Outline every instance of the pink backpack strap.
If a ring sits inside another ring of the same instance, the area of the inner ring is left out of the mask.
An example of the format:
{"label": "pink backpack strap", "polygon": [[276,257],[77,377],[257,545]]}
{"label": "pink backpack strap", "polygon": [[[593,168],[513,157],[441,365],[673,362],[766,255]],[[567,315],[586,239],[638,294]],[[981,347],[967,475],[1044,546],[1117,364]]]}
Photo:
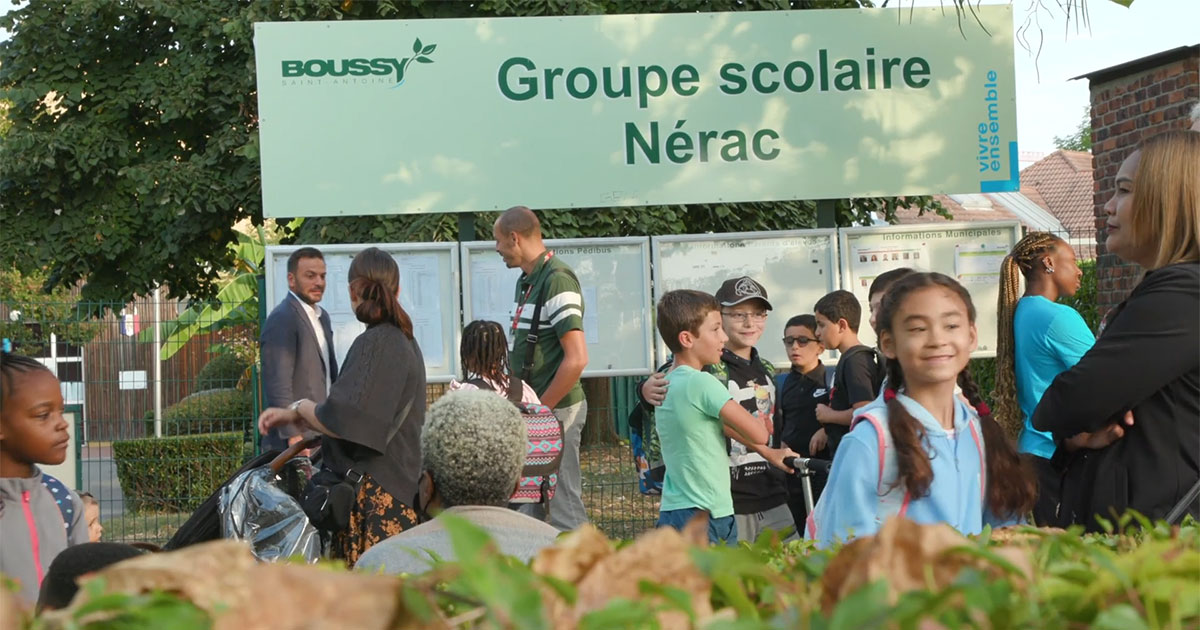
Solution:
{"label": "pink backpack strap", "polygon": [[893,447],[891,434],[886,425],[875,415],[867,413],[855,417],[851,425],[851,429],[861,421],[868,421],[874,428],[876,433],[879,463],[879,472],[877,480],[877,493],[880,499],[876,514],[876,522],[881,524],[892,516],[904,516],[911,502],[911,495],[906,489],[901,493],[901,484],[897,483],[899,476],[898,465]]}
{"label": "pink backpack strap", "polygon": [[986,468],[986,454],[983,442],[979,432],[978,423],[973,417],[969,423],[971,435],[978,452],[980,467],[980,479],[981,501],[986,502],[986,490],[987,486],[986,479],[987,472]]}

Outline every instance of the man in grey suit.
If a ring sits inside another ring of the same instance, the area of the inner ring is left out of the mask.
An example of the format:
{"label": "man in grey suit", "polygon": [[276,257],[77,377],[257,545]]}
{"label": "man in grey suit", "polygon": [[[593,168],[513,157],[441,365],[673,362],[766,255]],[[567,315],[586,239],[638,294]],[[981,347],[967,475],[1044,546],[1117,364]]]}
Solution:
{"label": "man in grey suit", "polygon": [[[338,375],[330,316],[316,304],[322,299],[326,283],[326,267],[323,255],[317,248],[303,247],[292,253],[287,262],[288,295],[272,310],[263,327],[260,340],[265,407],[288,407],[295,401],[306,399],[319,403],[326,399],[331,385]],[[262,450],[283,449],[303,436],[281,434],[279,429],[272,429],[262,440]]]}

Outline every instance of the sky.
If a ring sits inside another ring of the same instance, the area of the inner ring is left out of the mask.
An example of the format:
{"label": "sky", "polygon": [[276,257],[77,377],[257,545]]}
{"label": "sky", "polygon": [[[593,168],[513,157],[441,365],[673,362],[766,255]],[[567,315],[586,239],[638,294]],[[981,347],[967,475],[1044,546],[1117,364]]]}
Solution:
{"label": "sky", "polygon": [[[1053,137],[1073,134],[1090,102],[1087,80],[1070,78],[1174,48],[1200,43],[1200,0],[1135,0],[1128,9],[1109,0],[1086,0],[1087,24],[1072,18],[1070,27],[1059,5],[1066,0],[1013,0],[1015,29],[1031,14],[1031,7],[1041,4],[1042,48],[1039,58],[1018,46],[1014,53],[1017,90],[1018,143],[1021,151],[1050,152],[1054,150]],[[938,6],[936,0],[921,0],[916,4]],[[1029,36],[1036,42],[1036,27]],[[983,4],[1008,4],[993,0]]]}
{"label": "sky", "polygon": [[[1087,21],[1072,15],[1069,25],[1061,6],[1069,0],[1011,0],[1014,11],[1014,28],[1019,28],[1026,19],[1036,15],[1043,40],[1040,54],[1036,56],[1018,45],[1014,52],[1017,89],[1018,142],[1021,152],[1048,153],[1054,150],[1053,137],[1073,134],[1090,102],[1087,79],[1075,80],[1070,78],[1177,47],[1200,43],[1200,0],[1136,0],[1127,8],[1109,0],[1085,0]],[[950,6],[954,0],[891,0],[888,6]],[[1008,0],[969,0],[973,3],[1009,4]],[[1035,45],[1039,29],[1035,26],[1028,31],[1031,43]],[[0,1],[0,11],[6,11],[12,6],[10,1]],[[0,29],[0,40],[7,39],[7,33]]]}

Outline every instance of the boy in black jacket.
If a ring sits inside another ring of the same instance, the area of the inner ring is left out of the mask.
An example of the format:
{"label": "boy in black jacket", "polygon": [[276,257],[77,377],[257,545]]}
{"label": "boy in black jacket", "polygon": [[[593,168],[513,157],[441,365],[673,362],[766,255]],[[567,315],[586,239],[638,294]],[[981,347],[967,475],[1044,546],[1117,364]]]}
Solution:
{"label": "boy in black jacket", "polygon": [[848,291],[837,290],[819,299],[814,308],[817,325],[816,335],[826,348],[836,348],[841,355],[836,370],[829,405],[817,405],[816,416],[823,428],[814,435],[810,444],[810,452],[816,452],[827,446],[830,456],[834,455],[842,437],[847,434],[856,409],[866,405],[877,397],[883,373],[875,349],[860,343],[857,333],[861,319],[861,307],[856,297]]}
{"label": "boy in black jacket", "polygon": [[[798,452],[801,456],[828,460],[831,456],[827,450],[810,451],[811,438],[822,428],[816,417],[816,407],[821,404],[828,405],[834,370],[825,368],[820,359],[825,349],[816,336],[816,319],[812,314],[793,316],[785,325],[783,341],[791,364],[790,371],[777,377],[776,431],[783,444]],[[802,527],[808,514],[804,500],[802,483],[800,477],[792,476],[787,479],[788,504],[797,525]],[[822,475],[810,478],[814,505],[825,485],[826,476]]]}

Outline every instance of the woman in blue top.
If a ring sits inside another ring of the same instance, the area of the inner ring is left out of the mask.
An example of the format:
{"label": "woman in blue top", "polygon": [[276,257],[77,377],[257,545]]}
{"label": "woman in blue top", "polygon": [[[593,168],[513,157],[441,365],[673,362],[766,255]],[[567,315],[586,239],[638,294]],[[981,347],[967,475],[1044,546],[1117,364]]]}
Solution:
{"label": "woman in blue top", "polygon": [[[965,534],[979,533],[985,524],[997,525],[1018,520],[1033,506],[1036,489],[1033,476],[988,410],[966,368],[977,343],[974,308],[968,292],[954,280],[939,273],[915,273],[896,282],[885,295],[878,316],[880,349],[887,358],[889,387],[881,399],[861,408],[834,458],[829,482],[808,523],[808,535],[824,546],[856,536],[874,534],[888,517],[902,515],[920,523],[945,523]],[[954,392],[958,384],[971,405],[962,402]]]}
{"label": "woman in blue top", "polygon": [[[1009,436],[1018,440],[1018,451],[1030,455],[1038,480],[1038,499],[1033,511],[1034,522],[1039,525],[1055,524],[1060,494],[1061,476],[1049,462],[1057,449],[1051,434],[1032,429],[1031,418],[1043,393],[1057,375],[1073,366],[1093,345],[1095,337],[1079,313],[1071,307],[1056,303],[1060,296],[1073,296],[1080,289],[1082,276],[1072,247],[1061,238],[1046,232],[1031,232],[1019,241],[1002,263],[998,304],[998,345],[997,349],[996,420]],[[1021,276],[1025,282],[1025,293],[1018,299]]]}

